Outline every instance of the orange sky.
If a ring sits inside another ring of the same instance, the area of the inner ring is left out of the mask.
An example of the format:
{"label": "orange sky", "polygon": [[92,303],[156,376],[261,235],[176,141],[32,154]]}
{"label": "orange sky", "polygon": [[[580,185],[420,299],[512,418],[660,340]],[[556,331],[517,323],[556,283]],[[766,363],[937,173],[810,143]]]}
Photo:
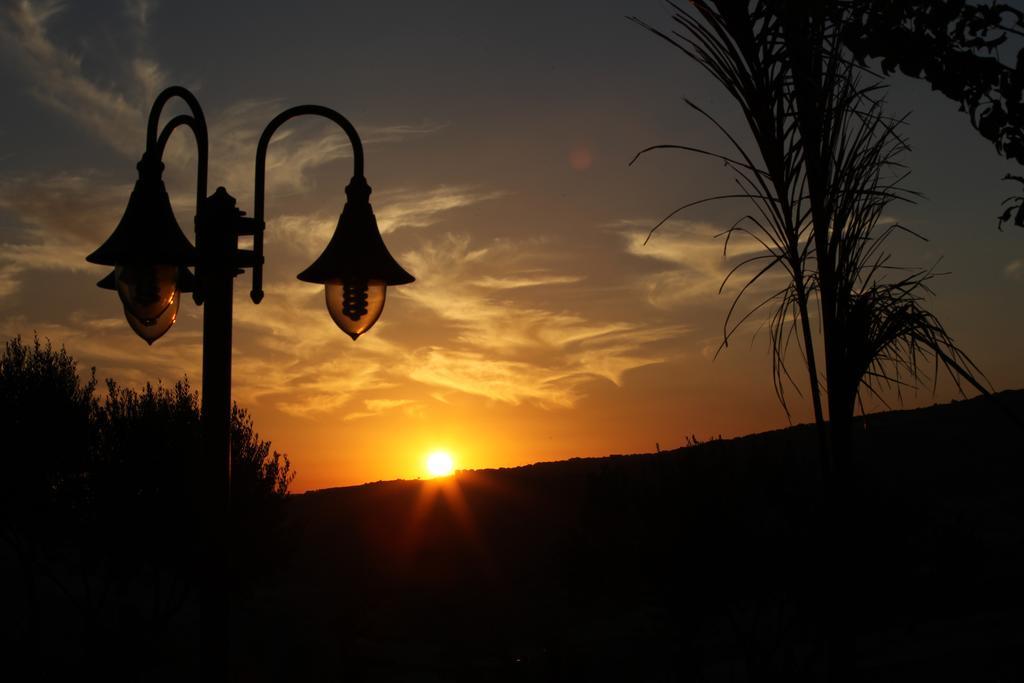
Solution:
{"label": "orange sky", "polygon": [[[733,189],[728,174],[713,162],[676,153],[651,156],[628,168],[636,150],[670,141],[724,149],[722,137],[681,102],[681,95],[699,101],[741,131],[729,101],[683,57],[624,19],[630,13],[664,25],[667,9],[659,2],[567,2],[545,10],[467,2],[355,8],[308,2],[252,4],[241,14],[199,3],[109,2],[88,6],[25,0],[2,9],[2,86],[9,95],[0,119],[0,333],[47,336],[99,373],[132,385],[187,376],[199,385],[201,311],[186,301],[177,325],[151,348],[130,332],[115,296],[93,286],[104,273],[83,259],[110,233],[124,208],[144,143],[144,119],[154,94],[171,83],[193,88],[205,108],[211,136],[210,188],[223,185],[251,211],[255,141],[264,124],[285,107],[306,102],[333,106],[351,119],[364,138],[371,198],[389,249],[418,281],[390,292],[383,318],[354,344],[334,326],[324,308],[322,288],[294,279],[321,251],[337,220],[352,165],[345,137],[329,123],[288,123],[271,145],[268,165],[266,300],[258,307],[248,301],[249,275],[236,280],[234,396],[253,413],[258,431],[293,460],[296,490],[424,475],[425,455],[439,447],[451,451],[459,468],[512,466],[536,461],[678,447],[688,436],[737,435],[788,424],[770,386],[768,347],[754,325],[714,361],[733,287],[718,295],[722,277],[748,247],[739,244],[726,260],[714,235],[746,210],[726,203],[683,215],[643,245],[648,228],[680,203]],[[1020,338],[1024,279],[1024,230],[995,231],[999,201],[1013,189],[996,181],[1009,170],[952,105],[916,83],[898,82],[890,94],[892,111],[918,110],[910,125],[912,186],[928,196],[918,205],[893,206],[893,217],[928,235],[928,243],[899,242],[896,253],[906,263],[930,266],[942,257],[934,309],[999,389],[1024,385],[1013,339]],[[173,137],[166,154],[166,177],[180,225],[190,234],[194,189],[194,143],[184,134]],[[938,390],[906,394],[907,406],[951,398],[953,389],[941,381]],[[793,420],[807,419],[807,405],[792,392]]]}

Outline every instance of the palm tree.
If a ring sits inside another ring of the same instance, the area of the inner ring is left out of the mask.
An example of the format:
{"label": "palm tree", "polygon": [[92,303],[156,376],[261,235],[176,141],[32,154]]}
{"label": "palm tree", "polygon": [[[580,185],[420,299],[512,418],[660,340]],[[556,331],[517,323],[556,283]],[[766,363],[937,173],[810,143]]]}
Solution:
{"label": "palm tree", "polygon": [[[698,105],[687,102],[720,129],[735,151],[732,156],[684,145],[657,145],[639,153],[665,148],[683,149],[720,159],[733,170],[739,191],[685,203],[652,228],[651,234],[678,212],[707,201],[742,198],[755,208],[725,231],[726,240],[740,234],[757,241],[763,250],[740,263],[725,280],[746,269],[752,272],[733,301],[725,320],[723,349],[744,321],[766,312],[772,355],[772,374],[775,391],[787,413],[785,386],[800,390],[788,366],[794,341],[806,367],[812,405],[819,430],[822,471],[829,491],[848,460],[854,412],[863,391],[881,397],[888,390],[932,381],[941,366],[959,386],[962,379],[984,393],[983,375],[924,305],[933,271],[895,267],[886,248],[887,239],[898,231],[914,234],[899,224],[883,225],[883,212],[893,201],[913,201],[915,194],[901,187],[907,173],[898,160],[908,146],[899,131],[903,121],[886,116],[877,82],[866,82],[842,43],[843,11],[817,0],[692,0],[693,12],[672,3],[676,28],[669,33],[633,19],[672,44],[707,70],[739,105],[755,145],[748,149]],[[737,308],[771,272],[784,271],[785,286],[757,299],[742,316]],[[814,341],[815,316],[821,332],[820,354],[825,374],[819,372],[819,354]]]}

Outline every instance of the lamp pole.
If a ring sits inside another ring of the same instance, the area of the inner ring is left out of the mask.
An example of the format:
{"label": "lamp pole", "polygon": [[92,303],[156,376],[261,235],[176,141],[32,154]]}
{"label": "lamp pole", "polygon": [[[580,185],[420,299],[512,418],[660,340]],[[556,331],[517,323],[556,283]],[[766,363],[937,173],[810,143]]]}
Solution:
{"label": "lamp pole", "polygon": [[237,233],[233,228],[239,215],[234,202],[222,187],[198,209],[196,223],[201,291],[204,299],[201,425],[201,498],[204,511],[203,536],[204,565],[200,573],[200,600],[201,608],[200,639],[204,676],[211,681],[225,681],[228,673],[228,657],[230,566],[229,535],[231,447],[230,441],[233,291],[233,282],[237,271],[233,262],[237,249]]}
{"label": "lamp pole", "polygon": [[[317,105],[304,105],[283,111],[268,124],[257,143],[253,218],[247,218],[222,186],[207,198],[208,137],[204,114],[192,92],[175,85],[157,95],[147,124],[146,151],[138,165],[139,177],[124,214],[111,236],[86,259],[115,269],[96,284],[118,292],[131,328],[151,345],[175,323],[182,292],[192,291],[195,302],[204,306],[200,460],[196,465],[200,498],[202,557],[198,567],[200,579],[200,652],[203,681],[225,681],[228,675],[229,596],[231,585],[230,533],[232,316],[234,278],[248,267],[254,272],[250,297],[255,305],[263,300],[262,278],[266,156],[273,133],[289,119],[309,114],[332,120],[344,130],[352,144],[354,173],[346,189],[347,199],[334,234],[321,256],[297,277],[304,281],[324,284],[327,309],[337,325],[354,340],[374,324],[382,312],[387,287],[410,283],[415,279],[394,260],[384,245],[369,201],[370,189],[363,175],[363,149],[353,124],[335,110]],[[176,222],[161,176],[163,151],[173,131],[184,125],[192,130],[197,142],[197,204],[195,222],[196,245],[191,244]],[[157,133],[163,105],[176,96],[189,106],[190,114],[175,116]],[[253,250],[238,249],[241,235],[253,235]]]}

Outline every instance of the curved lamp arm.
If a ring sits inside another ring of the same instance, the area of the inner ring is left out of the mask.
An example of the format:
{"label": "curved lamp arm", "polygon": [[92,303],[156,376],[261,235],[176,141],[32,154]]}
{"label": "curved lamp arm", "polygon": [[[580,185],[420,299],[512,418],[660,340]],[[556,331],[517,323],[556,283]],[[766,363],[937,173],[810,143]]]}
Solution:
{"label": "curved lamp arm", "polygon": [[[145,157],[156,163],[160,163],[168,139],[175,129],[182,125],[186,125],[193,131],[197,145],[197,210],[206,197],[208,172],[208,134],[204,114],[198,101],[190,91],[180,86],[171,86],[160,93],[154,101],[148,118]],[[178,115],[166,124],[158,136],[157,130],[161,113],[165,104],[175,96],[185,101],[191,111],[191,115]]]}
{"label": "curved lamp arm", "polygon": [[201,202],[205,199],[207,190],[207,151],[205,143],[205,131],[193,116],[183,114],[172,118],[163,128],[153,150],[155,160],[161,160],[168,140],[176,128],[183,125],[191,129],[195,137],[199,150],[197,162],[197,171],[196,202],[197,212]]}
{"label": "curved lamp arm", "polygon": [[270,140],[279,127],[290,119],[305,115],[313,115],[329,119],[339,125],[348,136],[353,152],[353,180],[365,182],[363,174],[364,168],[362,143],[354,126],[343,116],[335,110],[319,105],[302,105],[290,108],[279,114],[266,126],[257,144],[254,197],[254,219],[255,223],[254,250],[257,265],[253,270],[253,284],[250,298],[256,303],[263,299],[262,282],[262,264],[264,219],[266,158]]}
{"label": "curved lamp arm", "polygon": [[326,118],[338,124],[348,135],[353,151],[354,163],[353,178],[363,178],[363,151],[361,141],[353,125],[343,116],[335,110],[318,105],[301,105],[286,110],[275,117],[265,128],[257,145],[254,202],[254,218],[260,222],[264,218],[265,172],[267,150],[271,137],[281,125],[290,119],[305,115],[313,115]]}

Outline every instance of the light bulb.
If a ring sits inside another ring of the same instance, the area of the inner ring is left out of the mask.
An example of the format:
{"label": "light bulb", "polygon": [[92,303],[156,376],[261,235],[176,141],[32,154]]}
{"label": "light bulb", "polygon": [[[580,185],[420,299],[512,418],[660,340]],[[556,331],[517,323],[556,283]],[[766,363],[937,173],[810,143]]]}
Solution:
{"label": "light bulb", "polygon": [[126,318],[133,331],[150,345],[166,333],[175,322],[180,304],[180,296],[176,292],[171,302],[157,318],[148,322],[144,321],[132,314],[126,304],[124,308]]}
{"label": "light bulb", "polygon": [[325,284],[325,291],[327,307],[334,322],[354,340],[371,328],[381,315],[386,297],[386,285],[380,281],[370,281],[368,282]]}
{"label": "light bulb", "polygon": [[177,312],[179,266],[175,265],[132,264],[115,266],[115,282],[117,290],[126,310],[146,327],[153,326],[173,304]]}

